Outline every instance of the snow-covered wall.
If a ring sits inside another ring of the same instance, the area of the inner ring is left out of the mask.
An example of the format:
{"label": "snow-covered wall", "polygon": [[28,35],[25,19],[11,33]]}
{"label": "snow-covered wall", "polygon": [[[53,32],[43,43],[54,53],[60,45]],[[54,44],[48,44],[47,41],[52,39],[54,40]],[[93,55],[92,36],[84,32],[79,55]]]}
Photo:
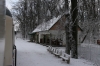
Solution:
{"label": "snow-covered wall", "polygon": [[79,57],[89,60],[95,63],[96,65],[100,66],[100,45],[95,44],[91,44],[87,43],[89,44],[85,43],[81,43],[83,44],[78,45],[78,53]]}

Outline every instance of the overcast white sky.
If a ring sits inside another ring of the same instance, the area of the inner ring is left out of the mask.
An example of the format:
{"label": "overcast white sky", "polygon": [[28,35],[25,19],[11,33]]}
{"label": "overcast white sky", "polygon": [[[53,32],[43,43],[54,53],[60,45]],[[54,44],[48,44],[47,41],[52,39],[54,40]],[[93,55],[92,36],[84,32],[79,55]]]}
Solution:
{"label": "overcast white sky", "polygon": [[12,8],[12,4],[13,2],[17,2],[19,0],[6,0],[6,6],[9,10],[10,9]]}

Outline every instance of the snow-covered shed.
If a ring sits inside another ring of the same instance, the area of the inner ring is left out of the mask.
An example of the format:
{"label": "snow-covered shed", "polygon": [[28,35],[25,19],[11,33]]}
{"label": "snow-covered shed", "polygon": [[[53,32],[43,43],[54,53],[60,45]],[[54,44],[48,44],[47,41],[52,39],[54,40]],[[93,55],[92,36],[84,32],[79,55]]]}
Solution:
{"label": "snow-covered shed", "polygon": [[[64,24],[66,20],[66,15],[61,15],[63,16],[59,15],[58,17],[54,17],[50,20],[46,22],[44,22],[37,26],[35,30],[33,30],[32,34],[35,34],[35,39],[34,40],[40,43],[44,43],[49,44],[51,38],[52,42],[54,41],[57,40],[59,44],[60,41],[62,41],[62,45],[66,44],[65,43],[65,35]],[[54,43],[52,43],[52,44],[53,44]],[[60,44],[61,44],[61,43],[60,42]]]}

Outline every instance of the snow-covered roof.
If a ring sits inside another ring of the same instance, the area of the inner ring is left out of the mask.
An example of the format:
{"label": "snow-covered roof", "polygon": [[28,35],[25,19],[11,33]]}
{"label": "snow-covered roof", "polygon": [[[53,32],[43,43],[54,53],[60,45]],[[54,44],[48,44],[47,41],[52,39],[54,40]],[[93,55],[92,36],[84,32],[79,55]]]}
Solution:
{"label": "snow-covered roof", "polygon": [[61,17],[61,15],[57,17],[55,17],[52,19],[46,22],[44,22],[38,26],[37,27],[35,30],[34,29],[32,33],[43,31],[49,30]]}

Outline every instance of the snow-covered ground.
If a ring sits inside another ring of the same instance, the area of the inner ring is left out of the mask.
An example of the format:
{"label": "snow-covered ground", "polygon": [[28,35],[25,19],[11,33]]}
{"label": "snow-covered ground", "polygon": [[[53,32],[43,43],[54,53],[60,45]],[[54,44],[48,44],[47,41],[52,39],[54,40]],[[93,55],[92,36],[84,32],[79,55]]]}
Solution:
{"label": "snow-covered ground", "polygon": [[65,62],[64,62],[59,58],[58,58],[51,54],[47,51],[47,47],[34,43],[31,43],[21,39],[16,39],[16,43],[15,41],[17,48],[17,66],[94,66],[93,63],[90,62],[86,60],[82,59],[72,59],[71,57],[71,62],[72,63],[68,64]]}

